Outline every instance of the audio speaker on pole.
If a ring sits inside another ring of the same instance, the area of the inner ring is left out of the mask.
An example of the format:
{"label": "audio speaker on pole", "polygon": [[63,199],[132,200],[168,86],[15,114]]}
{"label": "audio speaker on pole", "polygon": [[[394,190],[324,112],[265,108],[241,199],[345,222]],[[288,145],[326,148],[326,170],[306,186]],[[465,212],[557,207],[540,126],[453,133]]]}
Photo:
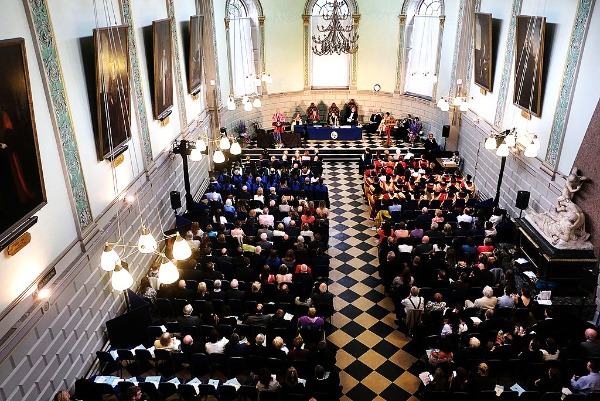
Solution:
{"label": "audio speaker on pole", "polygon": [[528,205],[529,205],[530,193],[529,191],[518,191],[517,194],[516,203],[515,205],[517,208],[522,210],[527,209]]}
{"label": "audio speaker on pole", "polygon": [[179,191],[171,191],[170,194],[170,201],[172,209],[176,210],[177,209],[182,207],[180,193]]}
{"label": "audio speaker on pole", "polygon": [[444,125],[442,131],[442,137],[447,138],[450,136],[450,126],[448,125]]}

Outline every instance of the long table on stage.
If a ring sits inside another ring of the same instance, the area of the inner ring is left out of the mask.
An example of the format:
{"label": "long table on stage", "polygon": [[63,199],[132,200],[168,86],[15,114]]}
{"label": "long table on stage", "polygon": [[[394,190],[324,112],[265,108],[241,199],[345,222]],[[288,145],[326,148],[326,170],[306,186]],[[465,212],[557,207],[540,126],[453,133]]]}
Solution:
{"label": "long table on stage", "polygon": [[362,127],[352,126],[329,127],[319,126],[309,126],[306,127],[307,136],[307,140],[343,140],[347,141],[352,140],[362,140]]}

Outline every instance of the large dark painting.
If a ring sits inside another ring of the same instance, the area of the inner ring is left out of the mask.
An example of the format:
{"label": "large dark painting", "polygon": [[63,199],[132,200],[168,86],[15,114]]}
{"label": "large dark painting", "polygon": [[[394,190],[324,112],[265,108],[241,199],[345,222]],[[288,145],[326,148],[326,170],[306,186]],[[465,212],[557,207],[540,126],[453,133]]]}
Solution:
{"label": "large dark painting", "polygon": [[113,26],[102,28],[94,29],[97,110],[98,122],[98,134],[96,138],[97,155],[99,160],[110,158],[121,145],[130,139],[130,93],[129,76],[130,72],[128,42],[128,26]]}
{"label": "large dark painting", "polygon": [[39,153],[25,47],[25,39],[20,38],[0,41],[0,100],[0,239],[46,204],[46,197]]}
{"label": "large dark painting", "polygon": [[189,93],[194,94],[199,92],[202,81],[202,40],[203,16],[190,16],[190,41],[189,64],[189,70],[188,87]]}
{"label": "large dark painting", "polygon": [[492,15],[485,13],[475,13],[474,20],[474,83],[487,91],[491,93],[493,88],[492,81]]}
{"label": "large dark painting", "polygon": [[515,72],[513,102],[517,106],[535,116],[541,116],[541,96],[544,46],[545,24],[545,17],[522,16],[517,16],[516,31],[516,49]]}
{"label": "large dark painting", "polygon": [[155,118],[161,120],[168,116],[173,105],[173,88],[172,55],[171,30],[169,18],[163,20],[153,21],[153,48],[154,70],[154,112]]}

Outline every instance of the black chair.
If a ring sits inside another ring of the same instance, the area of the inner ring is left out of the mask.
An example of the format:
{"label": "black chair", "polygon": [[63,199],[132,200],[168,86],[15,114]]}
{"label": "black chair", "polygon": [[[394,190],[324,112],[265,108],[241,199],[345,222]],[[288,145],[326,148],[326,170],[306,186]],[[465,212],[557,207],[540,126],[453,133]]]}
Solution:
{"label": "black chair", "polygon": [[237,391],[234,386],[230,385],[219,385],[217,389],[217,391],[219,395],[219,401],[232,401],[238,398]]}
{"label": "black chair", "polygon": [[499,397],[499,401],[517,401],[519,397],[519,396],[518,392],[514,391],[508,391],[506,390],[502,392]]}
{"label": "black chair", "polygon": [[155,349],[154,353],[155,357],[155,365],[157,372],[158,372],[165,376],[171,376],[173,369],[171,357],[171,352],[167,350],[163,349]]}
{"label": "black chair", "polygon": [[139,382],[138,385],[141,388],[142,392],[149,396],[150,400],[151,401],[161,401],[162,399],[160,393],[154,383],[148,382]]}
{"label": "black chair", "polygon": [[177,394],[177,387],[174,383],[164,382],[160,382],[158,388],[158,390],[163,400],[175,394]]}
{"label": "black chair", "polygon": [[560,392],[546,392],[541,396],[540,401],[561,401],[562,397],[562,393]]}
{"label": "black chair", "polygon": [[157,338],[158,339],[163,333],[162,327],[160,326],[148,326],[147,328],[147,332],[150,343],[151,346]]}
{"label": "black chair", "polygon": [[227,300],[227,305],[230,307],[232,316],[236,316],[240,317],[243,315],[244,311],[243,305],[241,300],[237,299],[231,299]]}
{"label": "black chair", "polygon": [[266,368],[270,370],[273,374],[278,374],[282,372],[283,372],[285,365],[283,360],[276,358],[269,357],[265,359],[265,364]]}
{"label": "black chair", "polygon": [[262,401],[279,401],[280,399],[280,395],[278,391],[261,391],[258,396],[259,400]]}
{"label": "black chair", "polygon": [[159,316],[161,319],[170,318],[172,315],[172,306],[170,300],[167,298],[157,298],[155,305],[157,311]]}
{"label": "black chair", "polygon": [[189,360],[192,376],[200,378],[205,375],[210,374],[210,367],[208,357],[203,353],[194,353],[189,356]]}
{"label": "black chair", "polygon": [[431,401],[447,401],[448,393],[444,391],[432,391],[429,395],[428,400]]}
{"label": "black chair", "polygon": [[[468,393],[464,392],[455,392],[451,394],[451,401],[470,401],[471,397],[472,396]],[[446,401],[448,400],[443,400]]]}
{"label": "black chair", "polygon": [[114,395],[115,393],[115,389],[110,384],[106,383],[94,383],[94,391],[97,396],[110,395]]}
{"label": "black chair", "polygon": [[577,394],[573,393],[573,394],[566,395],[563,401],[585,401],[586,399],[586,395],[584,394]]}
{"label": "black chair", "polygon": [[519,401],[539,401],[541,397],[541,394],[537,391],[523,391],[519,397]]}
{"label": "black chair", "polygon": [[258,397],[258,394],[255,386],[249,385],[241,385],[240,389],[239,390],[239,397],[240,401],[247,401],[245,400],[257,401]]}
{"label": "black chair", "polygon": [[167,322],[163,325],[166,327],[166,331],[170,333],[177,333],[181,332],[181,328],[179,323],[177,321],[173,321],[171,322]]}
{"label": "black chair", "polygon": [[174,352],[176,353],[171,353],[171,361],[173,369],[173,372],[178,372],[183,369],[184,369],[186,365],[187,367],[189,364],[188,354],[181,352]]}
{"label": "black chair", "polygon": [[192,306],[194,310],[194,314],[198,316],[202,315],[201,314],[206,308],[205,306],[207,302],[206,300],[195,300],[192,302]]}
{"label": "black chair", "polygon": [[[154,368],[156,372],[156,367],[154,361],[154,359],[150,351],[146,349],[135,349],[135,358],[139,374],[141,375],[145,372]],[[155,373],[158,374],[158,372]]]}
{"label": "black chair", "polygon": [[497,400],[497,398],[495,390],[482,390],[484,391],[480,391],[476,398],[477,400],[478,401],[493,401]]}
{"label": "black chair", "polygon": [[209,362],[211,370],[211,377],[215,376],[214,375],[214,370],[218,370],[225,374],[226,373],[227,373],[226,369],[225,369],[227,365],[227,356],[224,354],[217,353],[213,353],[208,355]]}
{"label": "black chair", "polygon": [[199,341],[203,338],[198,327],[194,326],[186,326],[182,328],[181,329],[181,336],[184,337],[187,335],[191,335],[194,340],[195,341]]}
{"label": "black chair", "polygon": [[221,336],[229,339],[234,330],[232,326],[228,324],[219,324],[217,328],[218,331],[220,335]]}
{"label": "black chair", "polygon": [[588,393],[586,397],[586,401],[600,401],[600,392],[594,391],[589,393]]}
{"label": "black chair", "polygon": [[103,375],[109,375],[114,372],[118,370],[120,365],[118,361],[114,359],[110,353],[106,351],[96,351],[96,355],[98,359],[100,367],[100,373]]}
{"label": "black chair", "polygon": [[124,367],[127,370],[134,376],[136,375],[137,371],[135,360],[135,356],[131,350],[125,349],[118,349],[117,352],[118,358],[120,362],[121,366],[121,376],[124,376],[122,371]]}
{"label": "black chair", "polygon": [[183,310],[184,306],[188,305],[189,303],[187,299],[183,299],[177,298],[174,301],[174,308],[175,316],[179,316],[183,315]]}
{"label": "black chair", "polygon": [[245,363],[245,359],[242,357],[229,357],[227,361],[228,373],[228,377],[236,377],[242,373],[244,373],[246,369]]}
{"label": "black chair", "polygon": [[216,397],[217,395],[216,389],[214,385],[210,384],[199,384],[198,387],[199,392],[198,399],[200,400],[205,399],[209,396],[211,396]]}
{"label": "black chair", "polygon": [[178,389],[180,400],[188,401],[197,400],[198,396],[196,389],[193,385],[189,384],[179,384]]}

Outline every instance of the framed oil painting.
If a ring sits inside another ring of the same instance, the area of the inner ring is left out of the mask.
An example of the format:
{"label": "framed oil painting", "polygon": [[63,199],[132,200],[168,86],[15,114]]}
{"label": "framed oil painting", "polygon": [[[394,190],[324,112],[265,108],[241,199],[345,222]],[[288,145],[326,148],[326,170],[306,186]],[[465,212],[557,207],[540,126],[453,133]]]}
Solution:
{"label": "framed oil painting", "polygon": [[516,47],[515,70],[513,101],[516,106],[537,117],[541,116],[541,101],[544,48],[545,30],[545,17],[526,16],[521,15],[517,16],[516,27]]}
{"label": "framed oil painting", "polygon": [[153,50],[154,72],[154,115],[156,119],[162,120],[170,114],[173,106],[173,95],[172,48],[170,19],[162,19],[164,20],[153,21]]}
{"label": "framed oil painting", "polygon": [[203,16],[194,15],[190,17],[190,37],[189,66],[188,89],[190,94],[195,95],[200,91],[200,87],[202,83],[202,40],[203,20]]}
{"label": "framed oil painting", "polygon": [[0,111],[0,238],[3,238],[46,204],[46,196],[39,151],[29,77],[24,38],[0,40]]}
{"label": "framed oil painting", "polygon": [[96,82],[96,90],[98,125],[96,140],[97,155],[99,160],[106,158],[110,159],[121,146],[130,139],[130,70],[128,40],[128,26],[114,26],[94,29],[94,39]]}
{"label": "framed oil painting", "polygon": [[487,13],[475,13],[474,18],[474,79],[474,83],[488,92],[492,92],[493,87],[492,64],[492,15]]}

